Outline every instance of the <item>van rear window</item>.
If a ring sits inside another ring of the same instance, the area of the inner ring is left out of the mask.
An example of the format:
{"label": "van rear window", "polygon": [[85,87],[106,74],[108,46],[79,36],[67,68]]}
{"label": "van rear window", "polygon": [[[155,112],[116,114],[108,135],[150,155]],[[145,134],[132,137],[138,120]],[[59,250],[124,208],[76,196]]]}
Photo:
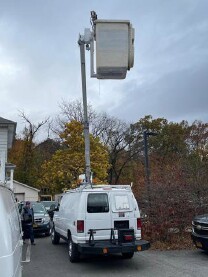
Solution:
{"label": "van rear window", "polygon": [[87,205],[87,212],[90,213],[105,213],[109,212],[109,208],[108,195],[105,193],[91,193],[93,194],[88,194]]}
{"label": "van rear window", "polygon": [[115,209],[118,210],[128,210],[130,209],[129,200],[127,196],[128,195],[115,195]]}

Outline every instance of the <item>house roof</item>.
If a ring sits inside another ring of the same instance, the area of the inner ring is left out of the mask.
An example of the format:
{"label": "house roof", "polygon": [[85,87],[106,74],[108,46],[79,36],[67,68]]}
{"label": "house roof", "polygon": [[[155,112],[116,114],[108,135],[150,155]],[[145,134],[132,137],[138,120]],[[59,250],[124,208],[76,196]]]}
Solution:
{"label": "house roof", "polygon": [[16,122],[14,122],[10,120],[0,117],[0,124],[7,124],[5,125],[11,124],[15,124],[16,126]]}
{"label": "house roof", "polygon": [[32,187],[22,183],[15,180],[13,181],[14,185],[15,183],[24,187],[34,190],[38,192],[40,192],[40,190],[36,188]]}

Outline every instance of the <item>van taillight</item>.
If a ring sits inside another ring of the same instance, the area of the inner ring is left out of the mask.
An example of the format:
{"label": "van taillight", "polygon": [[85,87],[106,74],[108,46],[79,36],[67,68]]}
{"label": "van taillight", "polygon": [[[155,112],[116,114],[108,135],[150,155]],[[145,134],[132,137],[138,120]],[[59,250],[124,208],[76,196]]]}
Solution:
{"label": "van taillight", "polygon": [[131,235],[124,235],[124,240],[127,241],[133,241],[133,238],[135,238]]}
{"label": "van taillight", "polygon": [[137,218],[137,228],[138,230],[141,229],[142,225],[141,218]]}
{"label": "van taillight", "polygon": [[83,233],[84,231],[84,220],[77,220],[77,233]]}

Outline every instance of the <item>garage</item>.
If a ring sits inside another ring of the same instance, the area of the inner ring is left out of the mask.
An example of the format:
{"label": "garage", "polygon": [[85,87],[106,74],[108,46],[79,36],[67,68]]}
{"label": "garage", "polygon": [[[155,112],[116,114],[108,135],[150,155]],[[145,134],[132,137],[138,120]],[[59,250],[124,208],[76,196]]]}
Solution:
{"label": "garage", "polygon": [[18,202],[25,201],[38,201],[39,199],[39,194],[40,190],[38,189],[14,180],[13,183],[13,188],[15,196],[16,197]]}
{"label": "garage", "polygon": [[23,193],[15,193],[15,197],[18,202],[25,201],[25,194]]}

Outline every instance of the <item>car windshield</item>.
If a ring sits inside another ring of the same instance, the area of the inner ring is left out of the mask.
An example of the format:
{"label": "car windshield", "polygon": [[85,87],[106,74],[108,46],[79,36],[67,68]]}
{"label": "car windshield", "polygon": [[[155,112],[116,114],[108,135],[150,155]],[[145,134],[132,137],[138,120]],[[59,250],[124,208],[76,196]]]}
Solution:
{"label": "car windshield", "polygon": [[55,201],[42,201],[42,203],[46,208],[50,208],[52,204],[53,205],[57,206],[58,203]]}
{"label": "car windshield", "polygon": [[45,206],[44,208],[43,204],[39,203],[33,203],[32,206],[34,213],[46,213]]}

